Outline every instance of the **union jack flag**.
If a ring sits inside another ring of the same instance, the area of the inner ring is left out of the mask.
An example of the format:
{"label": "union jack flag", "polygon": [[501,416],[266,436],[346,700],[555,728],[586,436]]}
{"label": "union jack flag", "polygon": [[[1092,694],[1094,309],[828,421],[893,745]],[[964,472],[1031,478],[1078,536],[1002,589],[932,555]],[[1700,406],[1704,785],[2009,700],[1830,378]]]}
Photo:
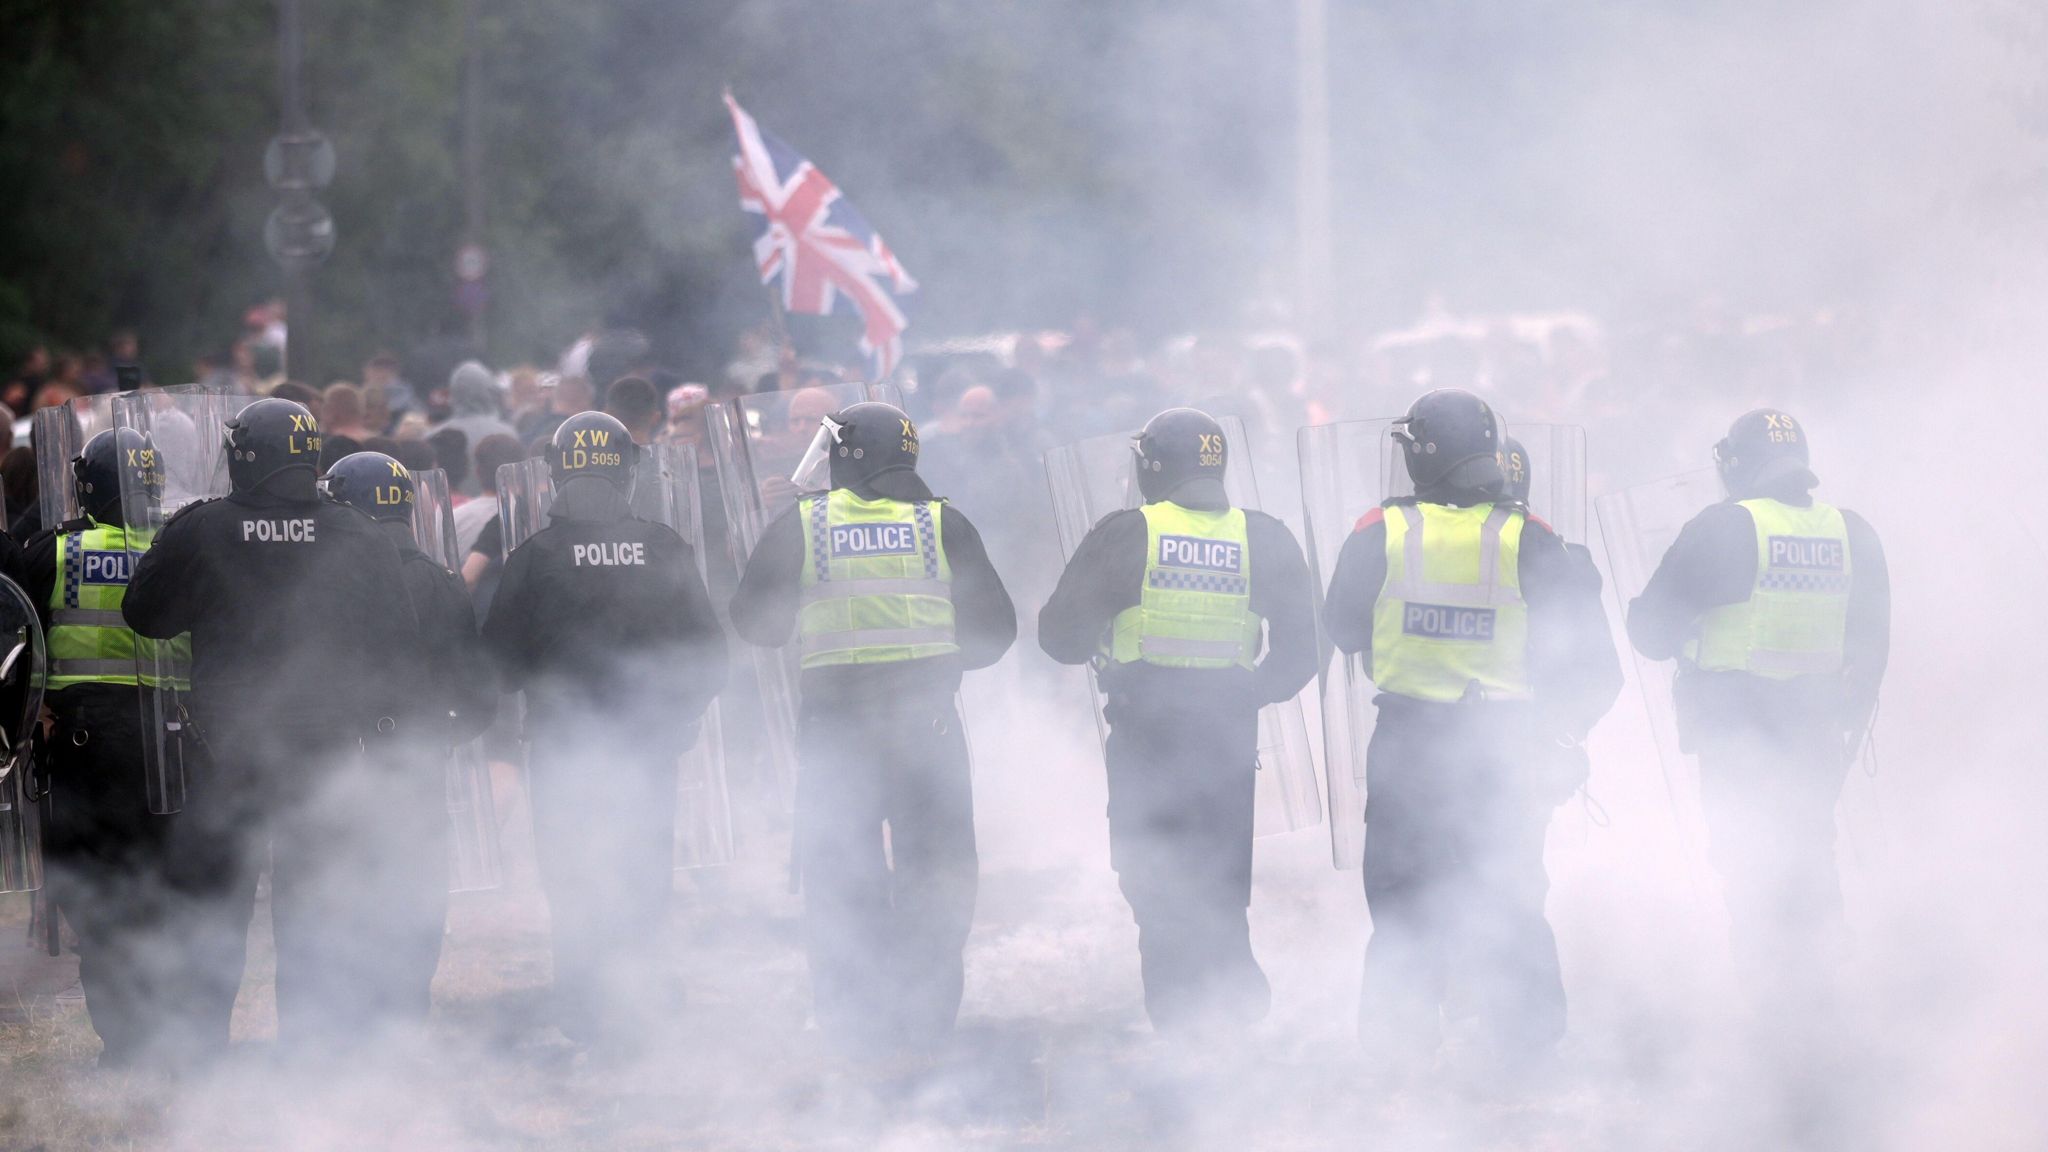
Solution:
{"label": "union jack flag", "polygon": [[855,307],[864,325],[859,347],[873,360],[877,379],[887,375],[901,358],[907,320],[896,298],[914,292],[917,286],[880,237],[827,177],[806,159],[757,125],[727,92],[724,98],[738,134],[738,154],[734,157],[742,209],[762,217],[754,249],[762,284],[770,284],[780,277],[779,293],[785,310],[793,314],[829,315],[842,297]]}

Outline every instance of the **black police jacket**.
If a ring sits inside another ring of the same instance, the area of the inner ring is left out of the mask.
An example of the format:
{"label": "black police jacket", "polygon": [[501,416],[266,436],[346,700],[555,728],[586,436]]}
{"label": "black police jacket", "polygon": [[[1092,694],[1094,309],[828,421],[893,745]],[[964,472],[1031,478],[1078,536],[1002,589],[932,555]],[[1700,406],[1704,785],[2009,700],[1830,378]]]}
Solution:
{"label": "black police jacket", "polygon": [[565,495],[555,506],[549,525],[510,552],[481,635],[506,690],[526,692],[531,722],[543,726],[601,718],[646,738],[673,742],[694,725],[723,686],[727,668],[727,644],[689,544],[668,527],[625,515],[623,507],[581,508]]}
{"label": "black police jacket", "polygon": [[[1843,509],[1852,572],[1842,673],[1837,677],[1800,679],[1820,682],[1795,686],[1738,672],[1707,672],[1681,667],[1673,688],[1685,744],[1702,728],[1765,712],[1796,718],[1798,712],[1848,730],[1860,727],[1874,709],[1890,652],[1890,598],[1888,568],[1879,537],[1863,517]],[[1677,658],[1707,611],[1747,600],[1754,589],[1758,556],[1754,520],[1734,499],[1710,506],[1685,525],[1641,593],[1627,608],[1627,630],[1633,647],[1652,660]],[[1811,495],[1796,482],[1778,492],[1761,493],[1800,507],[1811,503]]]}
{"label": "black police jacket", "polygon": [[[1246,509],[1246,532],[1253,574],[1250,609],[1267,622],[1265,651],[1251,671],[1178,669],[1140,663],[1106,668],[1098,680],[1118,712],[1202,711],[1238,707],[1251,714],[1265,704],[1291,699],[1315,676],[1317,656],[1312,584],[1302,551],[1289,529],[1270,515]],[[1038,618],[1040,648],[1063,664],[1085,664],[1096,656],[1104,636],[1118,614],[1139,604],[1145,579],[1148,528],[1142,511],[1120,510],[1102,518],[1080,542]],[[1219,511],[1230,507],[1219,486],[1192,484],[1175,493],[1173,501],[1194,510]]]}
{"label": "black police jacket", "polygon": [[425,555],[415,543],[409,523],[386,520],[380,524],[400,550],[408,592],[418,618],[422,641],[430,659],[425,693],[415,703],[415,715],[430,725],[446,725],[446,739],[452,743],[463,743],[479,735],[491,724],[498,702],[496,671],[481,641],[473,607],[461,577]]}
{"label": "black police jacket", "polygon": [[[957,654],[885,664],[829,666],[804,670],[801,683],[805,706],[858,707],[867,702],[913,696],[946,695],[958,690],[962,673],[995,664],[1014,642],[1017,628],[1014,604],[988,557],[980,535],[966,516],[949,504],[940,505],[940,541],[951,573]],[[750,644],[779,648],[793,640],[799,607],[804,550],[803,528],[794,506],[769,525],[748,561],[729,608],[735,630]],[[931,500],[935,495],[914,472],[893,470],[852,489],[864,499]]]}
{"label": "black police jacket", "polygon": [[137,634],[162,640],[188,631],[192,638],[192,709],[201,731],[286,731],[314,740],[368,735],[406,715],[420,694],[429,659],[398,549],[370,518],[354,508],[316,496],[310,471],[295,470],[274,476],[257,490],[187,505],[169,520],[136,566],[123,602],[124,619]]}
{"label": "black police jacket", "polygon": [[[1518,580],[1528,614],[1528,668],[1535,704],[1556,734],[1583,737],[1617,700],[1624,680],[1601,594],[1601,579],[1587,552],[1564,543],[1547,524],[1532,516],[1525,523],[1519,546]],[[1346,653],[1371,653],[1375,610],[1388,574],[1384,514],[1376,508],[1364,517],[1343,544],[1325,601],[1324,625],[1336,648]],[[1486,493],[1439,493],[1439,502],[1461,506],[1490,501]]]}

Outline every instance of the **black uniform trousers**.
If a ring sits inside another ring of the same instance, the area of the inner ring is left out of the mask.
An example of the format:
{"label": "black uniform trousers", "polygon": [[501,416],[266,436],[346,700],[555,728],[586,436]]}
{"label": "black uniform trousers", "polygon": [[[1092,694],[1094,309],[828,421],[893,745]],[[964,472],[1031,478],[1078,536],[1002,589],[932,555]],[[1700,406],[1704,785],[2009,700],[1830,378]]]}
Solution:
{"label": "black uniform trousers", "polygon": [[799,722],[796,851],[804,894],[804,928],[816,1023],[834,1042],[857,1052],[927,1049],[952,1030],[965,986],[963,953],[977,897],[978,871],[968,750],[952,695],[924,694],[848,707],[805,701]]}
{"label": "black uniform trousers", "polygon": [[1257,713],[1229,706],[1197,711],[1179,708],[1145,711],[1112,699],[1106,757],[1112,863],[1139,930],[1140,959],[1147,1013],[1158,1031],[1206,1025],[1242,1028],[1264,1017],[1270,1003],[1270,988],[1250,946],[1248,914],[1252,882],[1253,814],[1257,752]]}
{"label": "black uniform trousers", "polygon": [[241,974],[257,876],[268,848],[280,1043],[312,1054],[347,1049],[424,1022],[446,914],[447,823],[444,780],[438,766],[383,737],[373,737],[367,750],[357,734],[309,726],[206,731],[216,768],[191,830],[207,836],[229,871],[208,952],[213,956],[211,997],[231,1007]]}
{"label": "black uniform trousers", "polygon": [[[673,986],[665,969],[669,906],[673,885],[678,745],[657,739],[638,743],[621,739],[609,716],[584,724],[535,721],[528,761],[537,866],[550,911],[556,1022],[566,1036],[584,1043],[631,1044],[664,1014]],[[647,732],[650,726],[628,724],[628,732]]]}
{"label": "black uniform trousers", "polygon": [[1552,766],[1539,761],[1529,706],[1509,703],[1436,703],[1383,694],[1368,752],[1363,880],[1373,927],[1365,957],[1359,1031],[1369,1057],[1399,1067],[1424,1067],[1442,1039],[1444,1020],[1470,1020],[1488,1054],[1505,1060],[1538,1055],[1564,1035],[1566,1006],[1555,940],[1543,910],[1549,884],[1542,856],[1551,813],[1569,793]]}
{"label": "black uniform trousers", "polygon": [[1847,950],[1847,932],[1835,855],[1835,808],[1849,766],[1840,724],[1827,714],[1802,714],[1786,709],[1763,709],[1744,717],[1732,717],[1696,738],[1702,799],[1712,862],[1722,879],[1736,974],[1768,1015],[1812,1013],[1829,997],[1836,971]]}
{"label": "black uniform trousers", "polygon": [[52,701],[56,721],[47,758],[48,783],[44,848],[48,894],[76,937],[80,978],[90,1019],[103,1044],[101,1064],[109,1068],[156,1060],[175,1065],[185,1042],[179,1035],[190,975],[178,944],[179,885],[191,879],[174,866],[170,833],[174,818],[150,814],[146,804],[143,774],[145,735],[135,686],[87,685],[66,689]]}

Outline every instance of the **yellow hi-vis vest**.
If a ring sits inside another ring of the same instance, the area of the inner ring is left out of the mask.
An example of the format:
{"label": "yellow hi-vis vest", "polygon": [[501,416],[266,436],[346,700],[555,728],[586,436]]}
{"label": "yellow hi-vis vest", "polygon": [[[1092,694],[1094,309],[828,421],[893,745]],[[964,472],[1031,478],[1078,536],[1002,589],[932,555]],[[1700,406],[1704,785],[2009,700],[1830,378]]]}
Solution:
{"label": "yellow hi-vis vest", "polygon": [[951,595],[951,574],[941,541],[939,501],[866,500],[846,489],[835,489],[824,496],[805,499],[798,510],[804,525],[805,562],[801,578],[799,629],[802,667],[891,663],[956,653],[955,613]]}
{"label": "yellow hi-vis vest", "polygon": [[1751,499],[1738,502],[1751,513],[1757,540],[1756,582],[1747,600],[1713,609],[1701,618],[1697,638],[1688,644],[1685,654],[1694,666],[1705,671],[1738,671],[1778,680],[1841,670],[1852,573],[1845,522],[1840,510],[1818,503],[1802,508],[1770,499]]}
{"label": "yellow hi-vis vest", "polygon": [[1467,507],[1417,503],[1390,506],[1385,512],[1387,576],[1375,608],[1372,647],[1372,678],[1379,690],[1424,700],[1450,702],[1465,699],[1526,700],[1531,697],[1527,655],[1527,609],[1519,585],[1519,550],[1526,516],[1506,505],[1481,504]]}
{"label": "yellow hi-vis vest", "polygon": [[1251,564],[1244,510],[1200,511],[1163,500],[1140,508],[1147,525],[1147,553],[1139,604],[1118,614],[1112,623],[1108,645],[1110,658],[1118,663],[1142,662],[1167,667],[1203,669],[1252,668],[1259,653],[1263,622],[1250,608]]}
{"label": "yellow hi-vis vest", "polygon": [[80,684],[146,685],[184,690],[188,685],[190,650],[189,635],[162,642],[140,637],[126,626],[121,609],[134,559],[133,545],[138,552],[149,543],[145,533],[95,524],[81,532],[60,532],[55,536],[57,575],[51,598],[51,628],[47,638],[49,669],[47,687],[50,692]]}

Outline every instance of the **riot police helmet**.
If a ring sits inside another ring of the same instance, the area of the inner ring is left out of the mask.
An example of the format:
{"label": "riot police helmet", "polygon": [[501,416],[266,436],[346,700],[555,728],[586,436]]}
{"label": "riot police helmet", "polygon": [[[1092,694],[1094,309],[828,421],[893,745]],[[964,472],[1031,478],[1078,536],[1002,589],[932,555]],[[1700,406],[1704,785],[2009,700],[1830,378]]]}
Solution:
{"label": "riot police helmet", "polygon": [[322,441],[318,425],[310,410],[297,402],[273,397],[258,400],[248,405],[225,426],[231,486],[238,492],[251,491],[282,472],[298,469],[317,474]]}
{"label": "riot police helmet", "polygon": [[1819,481],[1810,469],[1809,448],[1804,429],[1790,414],[1774,409],[1757,409],[1740,416],[1731,426],[1727,435],[1715,445],[1714,459],[1724,485],[1732,496],[1745,497],[1791,486],[1803,492],[1815,486]]}
{"label": "riot police helmet", "polygon": [[1510,502],[1527,507],[1532,479],[1529,457],[1526,450],[1519,440],[1510,435],[1503,438],[1500,457],[1504,478],[1503,491]]}
{"label": "riot police helmet", "polygon": [[870,401],[851,405],[821,420],[820,437],[829,459],[831,487],[845,488],[870,482],[886,473],[916,470],[920,445],[916,425],[905,411],[886,402]]}
{"label": "riot police helmet", "polygon": [[[97,522],[117,526],[143,521],[160,504],[164,485],[163,469],[150,438],[140,430],[129,428],[106,429],[90,438],[72,464],[77,499],[83,512]],[[135,507],[136,516],[129,516],[123,502],[125,489],[129,500],[146,500],[147,508]]]}
{"label": "riot police helmet", "polygon": [[415,503],[415,486],[411,473],[402,462],[381,452],[361,451],[343,457],[330,467],[324,482],[326,494],[339,502],[353,507],[377,520],[411,522]]}
{"label": "riot police helmet", "polygon": [[604,412],[586,411],[569,417],[555,430],[548,456],[550,474],[558,488],[572,480],[601,479],[623,494],[631,494],[640,451],[621,421]]}
{"label": "riot police helmet", "polygon": [[1504,481],[1500,459],[1500,423],[1486,401],[1468,391],[1447,388],[1430,392],[1417,399],[1404,417],[1395,421],[1392,435],[1401,447],[1406,468],[1418,495],[1434,491],[1467,492],[1499,491]]}
{"label": "riot police helmet", "polygon": [[1208,479],[1221,482],[1227,465],[1227,442],[1221,425],[1205,411],[1184,407],[1165,410],[1152,417],[1133,442],[1138,461],[1140,492],[1148,502],[1162,500],[1191,481]]}

